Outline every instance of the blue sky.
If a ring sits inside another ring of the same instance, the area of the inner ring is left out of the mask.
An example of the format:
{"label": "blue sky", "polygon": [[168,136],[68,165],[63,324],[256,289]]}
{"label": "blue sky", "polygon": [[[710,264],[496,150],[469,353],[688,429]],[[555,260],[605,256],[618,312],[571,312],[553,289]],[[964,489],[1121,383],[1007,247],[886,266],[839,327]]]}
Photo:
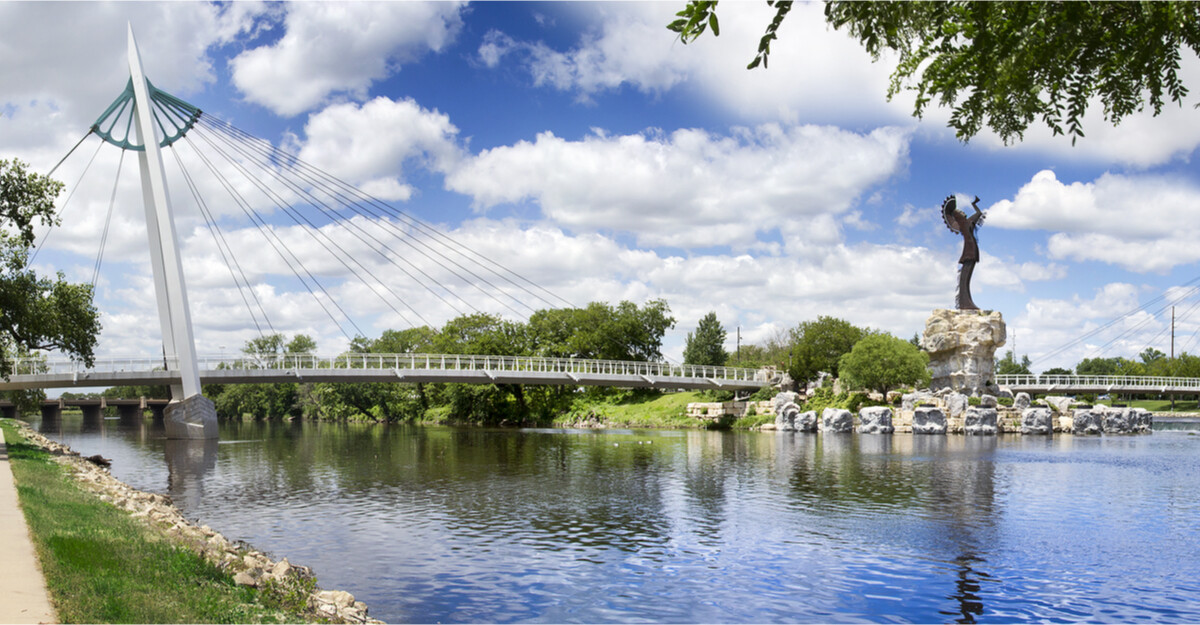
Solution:
{"label": "blue sky", "polygon": [[[1200,314],[1185,286],[1200,273],[1200,190],[1191,157],[1200,141],[1200,120],[1192,102],[1110,127],[1093,107],[1078,145],[1036,127],[1012,147],[985,133],[964,145],[945,127],[948,111],[931,108],[922,121],[911,118],[911,95],[885,98],[890,61],[873,62],[851,39],[824,26],[819,3],[796,8],[780,33],[768,70],[745,71],[771,10],[763,2],[722,5],[722,35],[683,46],[664,27],[683,2],[557,3],[30,3],[0,3],[0,156],[21,158],[44,172],[60,159],[125,85],[126,23],[133,24],[151,82],[226,121],[362,187],[572,302],[667,299],[679,323],[667,336],[665,353],[678,360],[687,332],[710,310],[746,343],[759,342],[822,314],[907,336],[920,331],[932,308],[952,307],[960,239],[943,226],[937,210],[946,194],[978,195],[989,216],[980,234],[983,255],[972,286],[977,304],[1003,313],[1018,352],[1033,357],[1035,371],[1099,355],[1134,356],[1149,346],[1169,351],[1169,315],[1135,315],[1070,346],[1068,342],[1148,303],[1177,301],[1176,351],[1200,352]],[[96,299],[103,315],[102,355],[152,355],[160,351],[136,167],[125,159]],[[257,332],[178,173],[168,170],[200,352],[234,351]],[[72,187],[93,152],[98,156],[38,259],[38,269],[90,281],[120,155],[91,138],[56,174]],[[202,182],[277,331],[314,335],[323,353],[343,350],[345,338],[211,182]],[[305,230],[265,204],[260,213],[295,245],[366,335],[408,325],[308,242]],[[400,297],[437,325],[456,313],[382,262],[376,267]],[[1196,58],[1187,58],[1181,75],[1193,87],[1200,75]],[[486,299],[475,303],[481,310],[517,317]]]}

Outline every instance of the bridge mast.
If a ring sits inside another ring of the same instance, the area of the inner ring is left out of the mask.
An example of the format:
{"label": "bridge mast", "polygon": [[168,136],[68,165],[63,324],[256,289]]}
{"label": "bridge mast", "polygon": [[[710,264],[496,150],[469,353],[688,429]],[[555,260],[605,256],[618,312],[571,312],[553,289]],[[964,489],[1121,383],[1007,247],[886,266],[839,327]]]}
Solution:
{"label": "bridge mast", "polygon": [[172,401],[166,411],[166,430],[168,438],[217,438],[216,412],[212,402],[201,394],[196,353],[184,279],[174,223],[151,98],[131,24],[128,30],[128,56],[135,103],[134,122],[137,137],[144,148],[139,154],[139,160],[153,274],[168,370],[176,362],[181,382],[171,386]]}

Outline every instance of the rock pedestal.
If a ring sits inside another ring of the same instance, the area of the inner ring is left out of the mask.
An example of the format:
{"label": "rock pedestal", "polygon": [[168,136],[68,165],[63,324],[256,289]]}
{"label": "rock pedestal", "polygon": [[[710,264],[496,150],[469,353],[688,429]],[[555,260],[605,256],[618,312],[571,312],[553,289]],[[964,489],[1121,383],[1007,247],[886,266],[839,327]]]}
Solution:
{"label": "rock pedestal", "polygon": [[990,391],[996,392],[994,381],[994,356],[997,349],[1006,343],[1006,327],[999,312],[988,311],[937,309],[927,320],[920,346],[930,354],[931,387],[934,391],[946,388],[975,395]]}

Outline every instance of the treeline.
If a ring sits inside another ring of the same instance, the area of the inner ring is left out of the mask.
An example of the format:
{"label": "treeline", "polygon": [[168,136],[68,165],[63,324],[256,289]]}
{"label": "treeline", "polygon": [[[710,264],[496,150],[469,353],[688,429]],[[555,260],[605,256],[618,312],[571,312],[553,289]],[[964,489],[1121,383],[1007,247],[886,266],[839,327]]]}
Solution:
{"label": "treeline", "polygon": [[[585,390],[567,386],[371,383],[283,383],[273,384],[207,385],[202,392],[214,401],[220,416],[265,419],[369,420],[391,422],[414,421],[446,421],[485,424],[544,424],[568,409],[580,396],[601,397],[630,393],[619,389],[590,388]],[[386,331],[376,338],[357,337],[350,345],[349,353],[411,353],[476,354],[640,361],[661,360],[662,337],[676,323],[665,300],[651,300],[640,307],[626,300],[615,306],[597,301],[583,308],[538,310],[525,322],[508,321],[494,315],[480,313],[458,316],[439,328],[425,327]],[[315,341],[302,334],[290,338],[277,334],[249,340],[242,350],[242,357],[265,365],[289,355],[313,353]],[[126,387],[109,389],[110,396],[167,396],[164,388]]]}
{"label": "treeline", "polygon": [[[1157,349],[1149,347],[1140,353],[1137,360],[1123,357],[1093,358],[1084,358],[1073,369],[1058,367],[1047,369],[1040,375],[1138,376],[1200,378],[1200,356],[1192,355],[1185,352],[1174,358]],[[1027,354],[1018,361],[1011,349],[996,363],[996,373],[1001,374],[1031,374],[1031,362]]]}

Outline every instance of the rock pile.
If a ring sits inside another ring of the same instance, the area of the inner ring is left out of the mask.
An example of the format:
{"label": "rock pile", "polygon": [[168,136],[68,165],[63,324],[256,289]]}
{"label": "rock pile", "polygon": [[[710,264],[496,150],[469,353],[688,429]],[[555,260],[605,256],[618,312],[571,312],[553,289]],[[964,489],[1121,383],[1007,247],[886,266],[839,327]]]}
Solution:
{"label": "rock pile", "polygon": [[103,500],[127,512],[161,532],[176,544],[195,552],[233,576],[235,584],[288,591],[299,589],[308,591],[308,606],[315,618],[337,623],[383,623],[369,617],[367,606],[347,592],[318,590],[313,573],[308,567],[293,565],[286,558],[274,562],[265,554],[239,542],[233,543],[206,525],[198,526],[183,517],[168,496],[139,491],[116,479],[105,468],[80,457],[77,452],[32,430],[27,424],[21,423],[25,438],[49,452],[72,473],[75,480]]}
{"label": "rock pile", "polygon": [[937,309],[927,320],[920,344],[930,355],[931,389],[936,390],[947,388],[967,390],[972,394],[987,392],[993,384],[994,356],[996,349],[1004,345],[1006,340],[1006,326],[999,312],[967,310]]}

